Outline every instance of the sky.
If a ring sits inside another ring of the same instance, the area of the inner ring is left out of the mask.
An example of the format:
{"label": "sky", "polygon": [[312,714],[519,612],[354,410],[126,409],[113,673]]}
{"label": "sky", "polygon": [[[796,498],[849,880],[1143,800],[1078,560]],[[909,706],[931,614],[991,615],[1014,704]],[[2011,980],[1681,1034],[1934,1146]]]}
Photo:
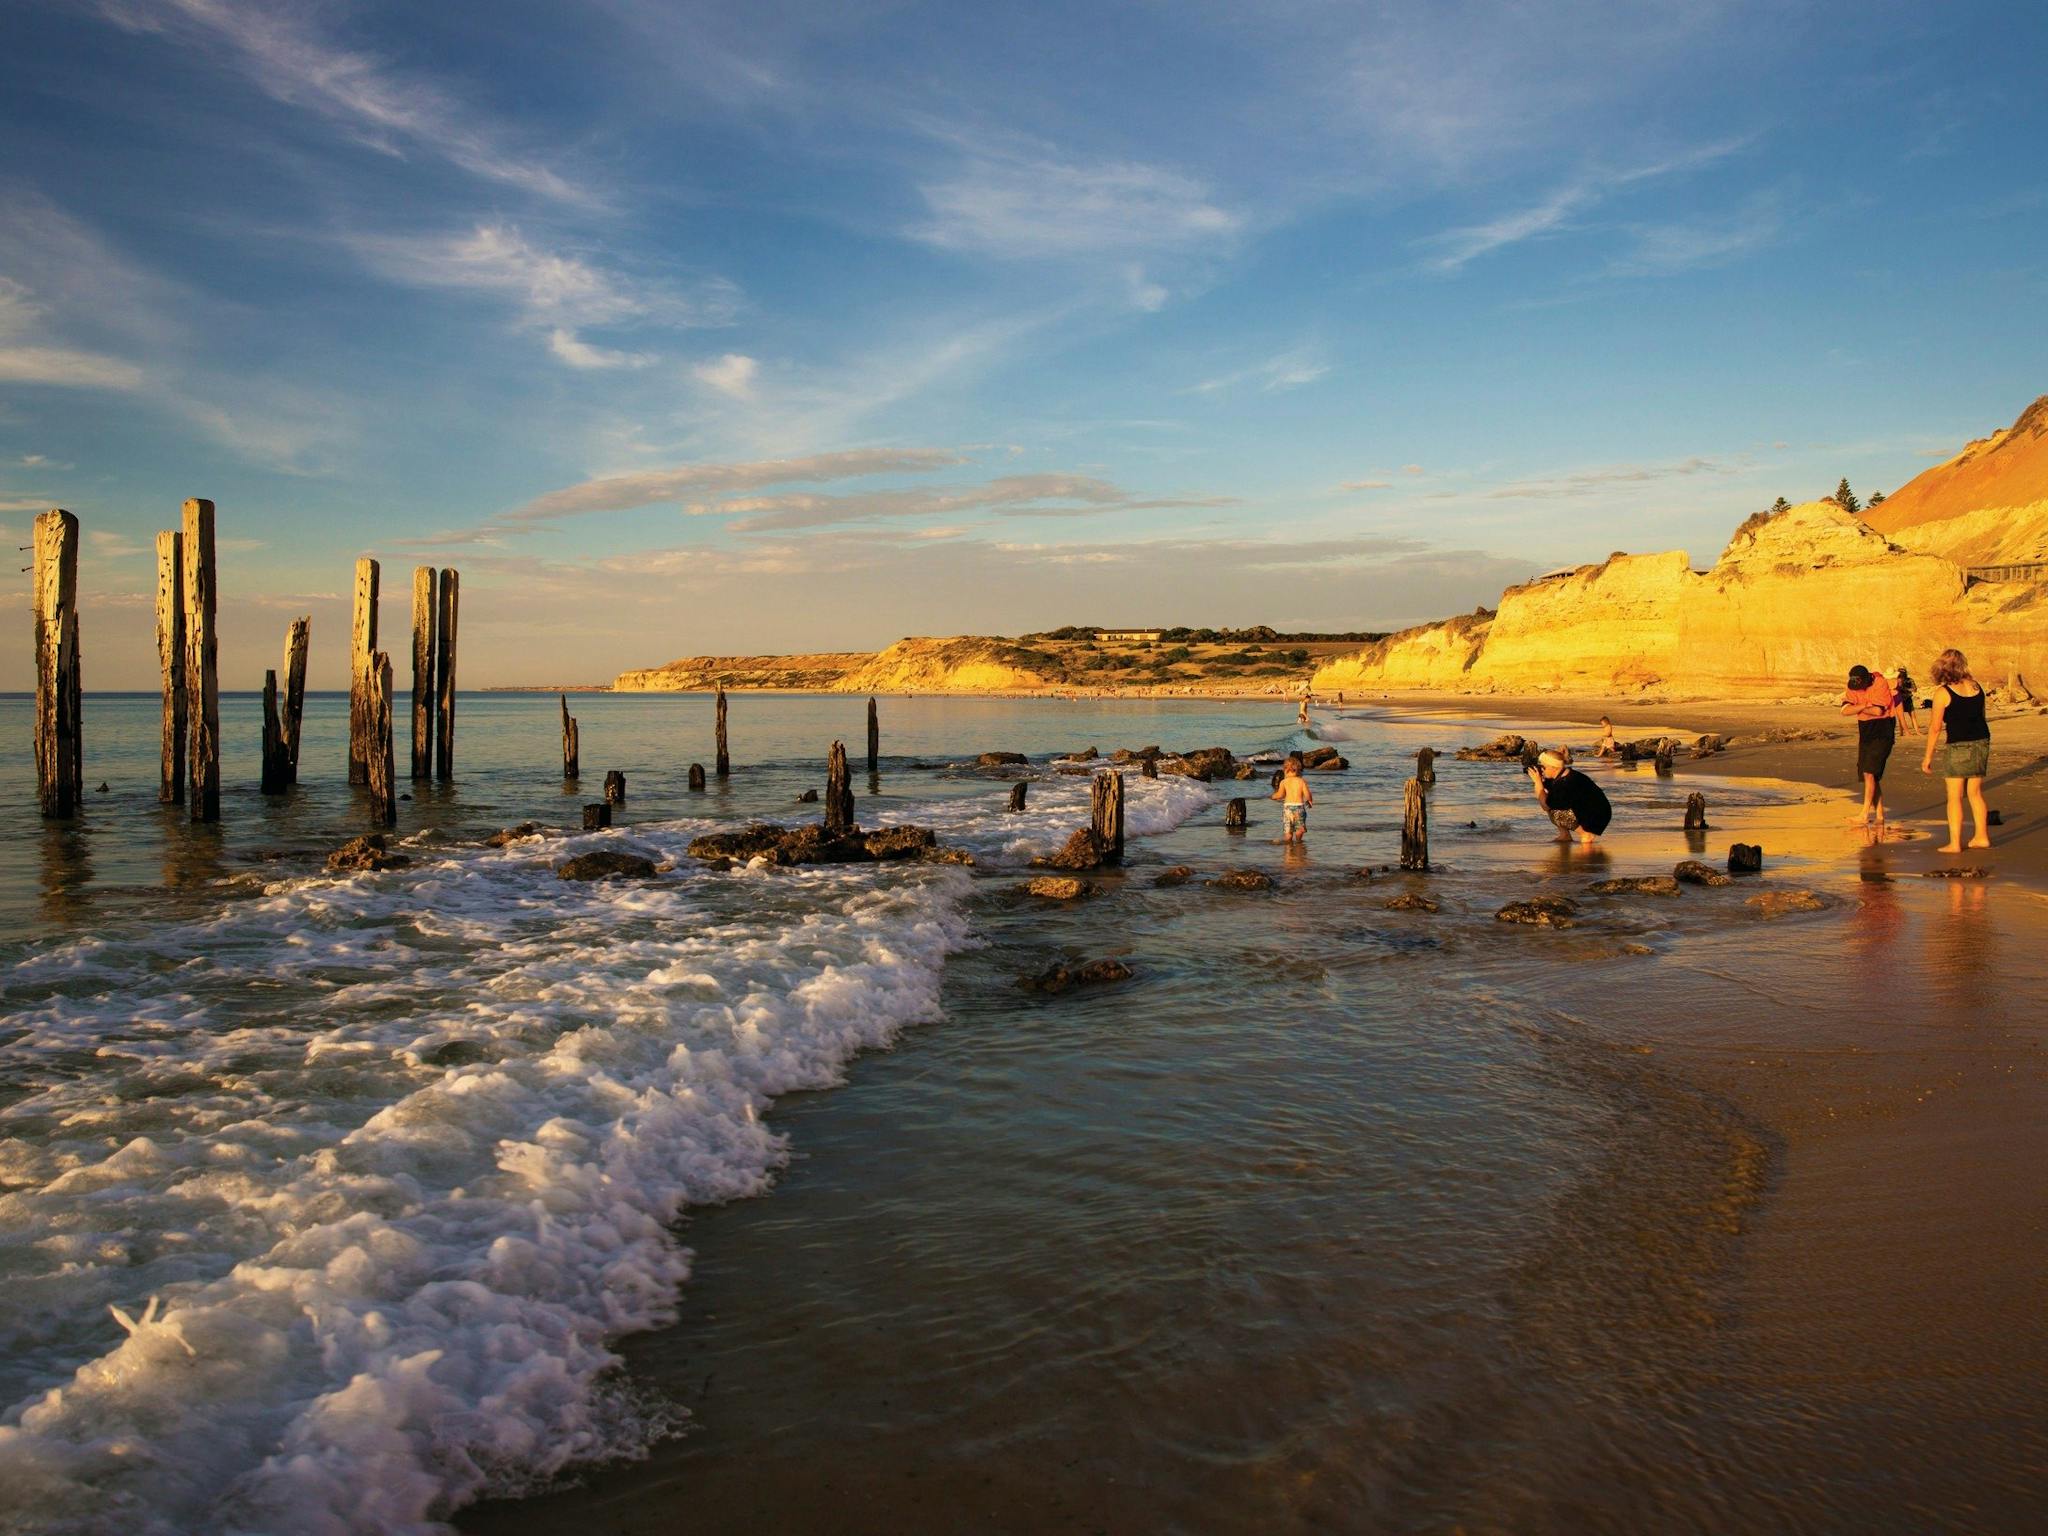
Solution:
{"label": "sky", "polygon": [[[248,0],[0,0],[0,518],[19,546],[45,506],[79,514],[85,675],[92,688],[155,687],[153,536],[193,494],[218,503],[223,688],[259,687],[294,614],[313,615],[313,685],[343,684],[353,561],[382,561],[384,645],[404,653],[414,565],[460,569],[465,685],[592,682],[684,655],[879,647],[905,634],[1016,633],[1074,623],[1387,629],[1491,603],[1506,583],[1622,550],[1686,549],[1704,567],[1748,512],[1853,486],[1889,491],[2048,391],[2047,7],[1952,0],[1470,0],[893,3],[889,0],[447,5]],[[0,689],[32,687],[26,574],[0,585]]]}

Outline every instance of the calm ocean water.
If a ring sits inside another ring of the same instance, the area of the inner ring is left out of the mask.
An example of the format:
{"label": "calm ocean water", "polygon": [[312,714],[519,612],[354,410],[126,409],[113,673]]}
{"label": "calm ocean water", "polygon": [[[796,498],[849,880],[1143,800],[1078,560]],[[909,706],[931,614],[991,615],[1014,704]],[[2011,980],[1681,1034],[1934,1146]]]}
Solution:
{"label": "calm ocean water", "polygon": [[[29,1532],[424,1531],[476,1498],[541,1489],[559,1471],[625,1455],[711,1528],[839,1529],[849,1495],[901,1512],[900,1529],[958,1529],[977,1486],[1039,1489],[1035,1515],[996,1528],[1232,1529],[1573,1529],[1529,1516],[1651,1474],[1696,1402],[1689,1376],[1743,1212],[1764,1193],[1769,1138],[1716,1092],[1599,1038],[1589,1016],[1652,1007],[1677,958],[1771,972],[1797,1004],[1803,953],[1846,921],[1841,907],[1759,929],[1736,895],[1591,899],[1590,877],[1669,869],[1688,780],[1609,774],[1618,826],[1592,859],[1551,843],[1513,766],[1443,762],[1434,806],[1436,875],[1355,877],[1396,851],[1400,785],[1419,745],[1451,749],[1496,727],[1317,716],[1354,768],[1321,777],[1307,851],[1278,848],[1278,808],[1255,797],[1248,834],[1221,829],[1230,784],[1129,780],[1130,863],[1092,902],[1053,910],[1021,893],[1022,866],[1086,819],[1087,780],[1055,774],[1049,755],[1095,745],[1276,751],[1305,741],[1284,705],[883,700],[883,772],[855,777],[861,821],[928,823],[978,865],[700,872],[681,853],[692,835],[752,818],[803,819],[834,735],[861,751],[863,699],[735,696],[732,781],[691,795],[685,769],[712,756],[707,698],[579,697],[584,784],[563,789],[553,697],[465,696],[455,786],[418,786],[399,823],[413,868],[331,879],[319,856],[364,824],[342,769],[343,700],[312,700],[299,790],[269,803],[255,792],[256,700],[226,699],[223,823],[198,829],[154,803],[156,700],[88,699],[88,812],[69,828],[34,822],[25,701],[4,699],[0,860],[0,1524]],[[480,836],[521,819],[565,827],[612,767],[629,775],[621,826],[491,849]],[[655,883],[566,884],[551,869],[566,852],[616,845],[679,861]],[[1125,956],[1132,982],[1051,999],[1016,984],[1057,959]],[[1507,928],[1492,908],[1546,890],[1579,896],[1591,920],[1568,932]],[[1269,870],[1275,893],[1152,886],[1170,862]],[[480,1527],[587,1528],[588,1508],[539,1500],[476,1511]],[[1715,784],[1718,826],[1771,797]],[[1438,915],[1383,909],[1411,885],[1440,899]],[[1028,752],[1029,770],[979,772],[973,754]],[[1028,812],[1004,809],[1015,776],[1032,779]]]}

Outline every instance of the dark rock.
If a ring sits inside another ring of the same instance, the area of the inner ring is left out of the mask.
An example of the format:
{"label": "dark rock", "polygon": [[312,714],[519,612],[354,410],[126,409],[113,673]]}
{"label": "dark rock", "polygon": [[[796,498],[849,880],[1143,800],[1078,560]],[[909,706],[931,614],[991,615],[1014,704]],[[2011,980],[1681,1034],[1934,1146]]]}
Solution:
{"label": "dark rock", "polygon": [[1648,876],[1611,878],[1593,882],[1588,889],[1595,894],[1646,894],[1667,897],[1676,897],[1681,893],[1678,881],[1674,876]]}
{"label": "dark rock", "polygon": [[1690,794],[1687,801],[1684,818],[1684,830],[1691,831],[1707,829],[1708,825],[1706,814],[1706,803],[1703,793],[1697,791]]}
{"label": "dark rock", "polygon": [[1187,753],[1157,758],[1157,766],[1160,772],[1177,774],[1208,781],[1220,776],[1234,776],[1237,764],[1236,756],[1225,747],[1209,747]]}
{"label": "dark rock", "polygon": [[1028,894],[1045,899],[1063,901],[1080,899],[1092,894],[1095,888],[1092,882],[1069,876],[1037,876],[1028,881],[1025,888]]}
{"label": "dark rock", "polygon": [[1383,909],[1391,911],[1418,911],[1431,914],[1439,913],[1440,907],[1438,901],[1419,893],[1409,892],[1391,898],[1383,904]]}
{"label": "dark rock", "polygon": [[1477,761],[1520,761],[1530,744],[1524,737],[1513,733],[1504,733],[1488,743],[1479,746],[1459,748],[1454,755],[1460,760]]}
{"label": "dark rock", "polygon": [[975,760],[977,766],[984,768],[1024,764],[1028,762],[1026,755],[1013,752],[994,751],[981,753]]}
{"label": "dark rock", "polygon": [[706,772],[702,764],[692,763],[688,771],[688,790],[701,792],[706,789]]}
{"label": "dark rock", "polygon": [[1731,845],[1727,861],[1728,871],[1736,873],[1752,873],[1760,871],[1763,866],[1763,851],[1759,845],[1736,843]]}
{"label": "dark rock", "polygon": [[1174,865],[1159,873],[1153,881],[1154,887],[1173,887],[1183,885],[1193,877],[1195,871],[1188,865]]}
{"label": "dark rock", "polygon": [[503,847],[515,842],[538,835],[540,831],[539,825],[531,820],[495,832],[484,839],[485,846]]}
{"label": "dark rock", "polygon": [[612,826],[612,808],[609,802],[593,802],[584,805],[582,811],[582,828],[587,831],[603,829]]}
{"label": "dark rock", "polygon": [[1814,891],[1800,889],[1763,891],[1746,899],[1746,904],[1758,910],[1761,915],[1771,917],[1789,913],[1823,910],[1830,904]]}
{"label": "dark rock", "polygon": [[1245,798],[1239,797],[1228,801],[1226,805],[1224,825],[1227,830],[1244,830],[1247,826],[1247,804]]}
{"label": "dark rock", "polygon": [[1730,876],[1698,860],[1686,860],[1678,863],[1673,870],[1674,879],[1680,882],[1709,887],[1724,886],[1732,883]]}
{"label": "dark rock", "polygon": [[1097,759],[1099,755],[1097,750],[1093,745],[1083,751],[1067,753],[1062,755],[1058,760],[1068,762],[1091,762]]}
{"label": "dark rock", "polygon": [[1147,779],[1155,780],[1159,777],[1158,759],[1149,757],[1140,760],[1140,776]]}
{"label": "dark rock", "polygon": [[1122,748],[1114,751],[1111,755],[1110,761],[1121,764],[1148,758],[1155,759],[1166,755],[1158,744],[1136,749]]}
{"label": "dark rock", "polygon": [[709,861],[724,859],[745,862],[758,857],[780,866],[831,863],[854,863],[937,856],[936,835],[928,827],[896,826],[865,833],[856,827],[846,834],[831,834],[816,823],[792,829],[773,824],[755,824],[737,831],[707,834],[693,840],[686,849],[691,857]]}
{"label": "dark rock", "polygon": [[1437,753],[1433,748],[1425,747],[1418,750],[1416,777],[1420,783],[1426,786],[1435,784],[1436,779],[1434,764]]}
{"label": "dark rock", "polygon": [[1346,771],[1350,766],[1348,759],[1340,755],[1318,762],[1305,765],[1308,771]]}
{"label": "dark rock", "polygon": [[1567,897],[1539,896],[1530,899],[1508,903],[1494,914],[1498,921],[1531,925],[1563,928],[1574,926],[1574,917],[1578,910],[1577,903]]}
{"label": "dark rock", "polygon": [[[2003,819],[2000,811],[1996,808],[1989,808],[1987,812],[1986,826],[1998,826],[2003,825]],[[103,793],[107,787],[103,784],[101,788]]]}
{"label": "dark rock", "polygon": [[1263,891],[1273,889],[1275,883],[1271,877],[1257,870],[1238,869],[1225,871],[1205,882],[1209,886],[1225,890],[1244,891]]}
{"label": "dark rock", "polygon": [[936,834],[929,828],[912,825],[896,825],[866,833],[862,840],[870,858],[880,861],[929,856],[937,851]]}
{"label": "dark rock", "polygon": [[964,866],[975,866],[977,861],[971,853],[966,850],[952,847],[936,847],[923,855],[925,862],[940,863]]}
{"label": "dark rock", "polygon": [[97,793],[105,794],[110,792],[110,784],[103,780],[97,789]]}
{"label": "dark rock", "polygon": [[797,797],[798,803],[817,803],[819,799],[818,791],[814,788],[808,788]]}
{"label": "dark rock", "polygon": [[1952,867],[1932,870],[1924,872],[1923,878],[1938,879],[1980,880],[1988,878],[1989,871],[1981,867]]}
{"label": "dark rock", "polygon": [[1704,758],[1719,753],[1725,749],[1725,740],[1721,735],[1709,733],[1698,736],[1693,745],[1691,755],[1695,758]]}
{"label": "dark rock", "polygon": [[1231,776],[1235,780],[1241,781],[1255,779],[1258,775],[1258,769],[1252,764],[1248,762],[1240,762]]}
{"label": "dark rock", "polygon": [[557,877],[562,880],[591,881],[616,877],[649,878],[658,873],[654,861],[641,855],[608,849],[594,851],[574,856],[556,867]]}
{"label": "dark rock", "polygon": [[421,1054],[420,1060],[426,1065],[444,1068],[469,1064],[490,1059],[490,1052],[483,1046],[471,1040],[453,1040],[446,1041]]}
{"label": "dark rock", "polygon": [[607,804],[616,805],[624,804],[626,797],[626,776],[622,771],[612,770],[606,773],[603,788],[604,798]]}
{"label": "dark rock", "polygon": [[1058,964],[1035,976],[1020,979],[1020,985],[1027,989],[1053,994],[1058,994],[1076,986],[1102,985],[1129,979],[1134,973],[1128,965],[1118,959],[1105,957],[1076,966]]}
{"label": "dark rock", "polygon": [[325,863],[329,872],[373,872],[407,867],[412,861],[409,856],[390,852],[384,834],[366,834],[352,839],[330,853]]}
{"label": "dark rock", "polygon": [[1334,747],[1324,746],[1311,749],[1303,753],[1303,767],[1308,768],[1316,768],[1339,759],[1340,753]]}
{"label": "dark rock", "polygon": [[1673,758],[1669,750],[1660,750],[1654,757],[1654,767],[1657,775],[1663,777],[1673,776],[1674,768]]}
{"label": "dark rock", "polygon": [[1028,781],[1019,781],[1013,785],[1010,794],[1008,808],[1011,812],[1023,812],[1026,808]]}
{"label": "dark rock", "polygon": [[1051,855],[1031,860],[1031,867],[1080,870],[1100,867],[1104,863],[1109,850],[1106,843],[1089,827],[1077,828],[1062,849]]}

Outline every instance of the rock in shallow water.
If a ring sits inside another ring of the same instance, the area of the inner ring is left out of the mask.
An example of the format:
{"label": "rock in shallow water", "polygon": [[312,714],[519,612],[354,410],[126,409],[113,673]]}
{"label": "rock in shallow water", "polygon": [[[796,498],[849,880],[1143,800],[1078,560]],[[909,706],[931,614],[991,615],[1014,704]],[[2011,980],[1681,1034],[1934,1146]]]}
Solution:
{"label": "rock in shallow water", "polygon": [[1207,885],[1221,889],[1243,891],[1264,891],[1274,888],[1274,879],[1260,871],[1239,869],[1225,871],[1207,881]]}
{"label": "rock in shallow water", "polygon": [[1059,852],[1031,860],[1031,867],[1080,870],[1098,868],[1104,863],[1109,850],[1107,844],[1088,826],[1076,830]]}
{"label": "rock in shallow water", "polygon": [[1035,976],[1020,978],[1019,984],[1024,988],[1057,995],[1075,986],[1103,985],[1129,979],[1134,973],[1131,967],[1119,959],[1104,957],[1073,967],[1062,962]]}
{"label": "rock in shallow water", "polygon": [[653,860],[640,855],[614,850],[599,850],[574,856],[556,867],[557,877],[562,880],[591,881],[617,877],[634,878],[651,878],[658,872]]}
{"label": "rock in shallow water", "polygon": [[1736,843],[1730,846],[1727,864],[1729,871],[1735,873],[1752,873],[1761,871],[1763,864],[1763,851],[1759,845]]}
{"label": "rock in shallow water", "polygon": [[1825,899],[1813,891],[1801,889],[1762,891],[1746,899],[1748,905],[1754,908],[1763,916],[1772,917],[1789,913],[1823,910],[1829,905]]}
{"label": "rock in shallow water", "polygon": [[1680,893],[1678,880],[1672,876],[1649,876],[1609,878],[1594,882],[1588,887],[1592,893],[1605,895],[1622,894],[1645,894],[1663,897],[1677,897]]}
{"label": "rock in shallow water", "polygon": [[1578,910],[1577,904],[1569,898],[1554,896],[1540,896],[1509,903],[1495,913],[1496,920],[1518,924],[1564,928],[1574,926],[1574,917]]}
{"label": "rock in shallow water", "polygon": [[866,862],[939,856],[935,834],[928,828],[906,825],[888,827],[865,833],[856,828],[844,835],[828,835],[822,826],[814,824],[791,829],[773,824],[755,824],[739,831],[709,834],[693,840],[686,849],[691,857],[709,861],[724,859],[746,861],[760,856],[777,865]]}
{"label": "rock in shallow water", "polygon": [[1698,860],[1684,860],[1674,867],[1674,876],[1677,881],[1709,887],[1724,886],[1732,884],[1731,877]]}
{"label": "rock in shallow water", "polygon": [[1027,893],[1044,899],[1065,901],[1080,899],[1093,893],[1094,887],[1092,882],[1069,876],[1037,876],[1028,881],[1025,887]]}
{"label": "rock in shallow water", "polygon": [[484,839],[485,846],[496,847],[503,847],[520,840],[539,835],[541,829],[537,823],[528,821],[499,830]]}
{"label": "rock in shallow water", "polygon": [[331,872],[372,872],[407,867],[412,861],[409,856],[390,852],[384,834],[367,834],[350,840],[328,855],[325,867]]}
{"label": "rock in shallow water", "polygon": [[1439,903],[1426,895],[1411,892],[1396,896],[1383,903],[1383,909],[1391,911],[1417,911],[1434,914],[1440,911]]}
{"label": "rock in shallow water", "polygon": [[1192,878],[1194,871],[1191,866],[1176,865],[1168,868],[1155,877],[1153,883],[1155,887],[1171,887],[1183,885]]}

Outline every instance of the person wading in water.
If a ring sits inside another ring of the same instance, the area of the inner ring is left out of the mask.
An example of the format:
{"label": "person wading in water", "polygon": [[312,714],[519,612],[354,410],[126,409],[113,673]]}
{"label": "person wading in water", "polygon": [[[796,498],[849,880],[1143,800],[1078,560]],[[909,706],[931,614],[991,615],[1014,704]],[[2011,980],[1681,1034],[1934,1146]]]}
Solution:
{"label": "person wading in water", "polygon": [[1935,664],[1922,772],[1933,773],[1938,739],[1946,737],[1940,770],[1946,782],[1949,841],[1937,851],[1950,854],[1962,851],[1963,804],[1966,794],[1976,829],[1968,847],[1989,848],[1988,813],[1982,785],[1988,769],[1990,742],[1984,690],[1971,674],[1965,655],[1955,648],[1944,650]]}

